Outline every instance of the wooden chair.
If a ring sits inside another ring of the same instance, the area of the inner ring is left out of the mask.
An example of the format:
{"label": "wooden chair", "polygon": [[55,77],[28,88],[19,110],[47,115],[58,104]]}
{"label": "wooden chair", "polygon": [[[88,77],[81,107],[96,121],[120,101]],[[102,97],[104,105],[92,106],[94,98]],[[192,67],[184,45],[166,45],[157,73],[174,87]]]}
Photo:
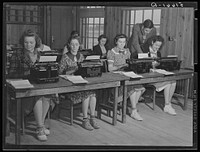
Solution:
{"label": "wooden chair", "polygon": [[[61,110],[69,110],[70,112],[70,124],[73,125],[74,119],[74,110],[80,108],[78,109],[82,108],[80,106],[81,103],[74,104],[73,101],[69,100],[71,99],[65,99],[67,98],[63,95],[59,95],[60,104],[59,102],[58,107],[58,119],[60,119],[60,116]],[[67,104],[68,101],[68,106]]]}

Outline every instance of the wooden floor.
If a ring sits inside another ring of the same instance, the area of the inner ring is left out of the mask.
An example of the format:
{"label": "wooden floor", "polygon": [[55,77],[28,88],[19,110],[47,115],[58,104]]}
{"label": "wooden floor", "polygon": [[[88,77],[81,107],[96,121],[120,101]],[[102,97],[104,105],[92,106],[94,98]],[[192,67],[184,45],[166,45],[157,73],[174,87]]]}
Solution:
{"label": "wooden floor", "polygon": [[[116,126],[111,125],[111,118],[105,115],[102,115],[102,119],[98,121],[101,127],[99,130],[88,131],[81,127],[81,121],[82,115],[80,111],[76,110],[75,115],[75,122],[73,126],[71,126],[68,119],[69,113],[68,111],[62,111],[61,120],[58,120],[57,115],[57,109],[54,110],[51,116],[51,133],[48,137],[48,141],[44,142],[41,142],[36,139],[35,132],[35,126],[34,119],[30,118],[26,127],[25,135],[21,136],[21,144],[24,145],[58,145],[61,147],[72,145],[72,146],[76,145],[75,148],[78,148],[78,145],[88,145],[103,146],[108,147],[112,145],[115,146],[131,146],[131,148],[139,146],[145,147],[146,146],[160,146],[158,147],[167,146],[193,146],[193,108],[192,104],[193,102],[190,98],[188,101],[188,107],[186,111],[182,109],[181,105],[184,99],[175,97],[172,105],[175,109],[177,113],[177,116],[172,116],[163,112],[164,99],[163,99],[162,95],[156,98],[156,108],[154,112],[150,107],[152,107],[152,103],[147,100],[146,103],[140,101],[137,106],[140,114],[144,119],[142,122],[137,121],[131,118],[127,112],[126,123],[124,124],[121,123],[121,117],[122,116],[118,115],[118,121]],[[11,131],[10,136],[6,137],[6,143],[10,145],[14,144],[15,140],[14,133]]]}

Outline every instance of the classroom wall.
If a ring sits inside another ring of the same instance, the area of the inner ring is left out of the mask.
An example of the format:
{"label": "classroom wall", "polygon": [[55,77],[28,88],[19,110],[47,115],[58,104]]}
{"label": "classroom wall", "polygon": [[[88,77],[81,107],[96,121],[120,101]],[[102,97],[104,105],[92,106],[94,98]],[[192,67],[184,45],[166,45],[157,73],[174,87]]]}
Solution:
{"label": "classroom wall", "polygon": [[194,64],[193,66],[194,60],[194,35],[193,31],[194,27],[194,12],[193,8],[163,8],[161,14],[161,27],[160,32],[162,36],[163,36],[165,40],[165,44],[161,52],[162,56],[166,56],[170,54],[176,54],[181,61],[182,59],[182,63],[181,67],[184,68],[189,68],[194,69]]}

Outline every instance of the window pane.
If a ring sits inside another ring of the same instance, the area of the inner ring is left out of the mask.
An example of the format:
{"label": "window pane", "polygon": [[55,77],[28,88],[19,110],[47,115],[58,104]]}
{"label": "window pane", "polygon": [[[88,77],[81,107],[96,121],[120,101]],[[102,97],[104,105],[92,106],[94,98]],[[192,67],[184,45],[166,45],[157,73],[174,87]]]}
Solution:
{"label": "window pane", "polygon": [[93,18],[89,18],[89,23],[93,23]]}
{"label": "window pane", "polygon": [[142,17],[143,13],[142,10],[136,10],[136,22],[134,23],[142,23]]}
{"label": "window pane", "polygon": [[160,26],[155,26],[157,33],[157,35],[160,35]]}
{"label": "window pane", "polygon": [[153,18],[153,23],[156,24],[160,24],[160,22],[161,10],[159,9],[155,10],[154,9]]}
{"label": "window pane", "polygon": [[126,24],[129,24],[129,14],[130,14],[128,10],[125,17],[126,19]]}
{"label": "window pane", "polygon": [[98,37],[99,35],[99,28],[100,26],[99,25],[95,25],[94,30],[94,37]]}
{"label": "window pane", "polygon": [[100,21],[101,24],[104,24],[104,18],[101,18]]}
{"label": "window pane", "polygon": [[95,18],[95,23],[99,24],[99,18]]}
{"label": "window pane", "polygon": [[88,46],[88,48],[92,48],[93,46],[92,41],[93,39],[92,38],[88,38],[88,43],[89,41]]}
{"label": "window pane", "polygon": [[152,15],[152,10],[144,10],[144,20],[149,19],[151,19]]}
{"label": "window pane", "polygon": [[89,37],[92,37],[93,35],[93,25],[89,25]]}
{"label": "window pane", "polygon": [[134,17],[135,11],[131,11],[131,24],[134,24]]}

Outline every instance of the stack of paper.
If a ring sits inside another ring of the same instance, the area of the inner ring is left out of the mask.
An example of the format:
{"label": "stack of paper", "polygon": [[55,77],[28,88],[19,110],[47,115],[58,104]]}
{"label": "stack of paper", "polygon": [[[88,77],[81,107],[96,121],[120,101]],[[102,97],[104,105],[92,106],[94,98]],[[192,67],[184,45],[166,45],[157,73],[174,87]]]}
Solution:
{"label": "stack of paper", "polygon": [[161,69],[155,69],[154,72],[156,72],[166,75],[173,75],[175,73],[171,72]]}
{"label": "stack of paper", "polygon": [[70,81],[75,84],[85,84],[89,82],[81,77],[83,76],[66,75],[61,75],[59,76],[65,79]]}
{"label": "stack of paper", "polygon": [[15,89],[20,89],[33,88],[34,86],[28,81],[30,80],[7,80],[7,82],[11,84]]}

